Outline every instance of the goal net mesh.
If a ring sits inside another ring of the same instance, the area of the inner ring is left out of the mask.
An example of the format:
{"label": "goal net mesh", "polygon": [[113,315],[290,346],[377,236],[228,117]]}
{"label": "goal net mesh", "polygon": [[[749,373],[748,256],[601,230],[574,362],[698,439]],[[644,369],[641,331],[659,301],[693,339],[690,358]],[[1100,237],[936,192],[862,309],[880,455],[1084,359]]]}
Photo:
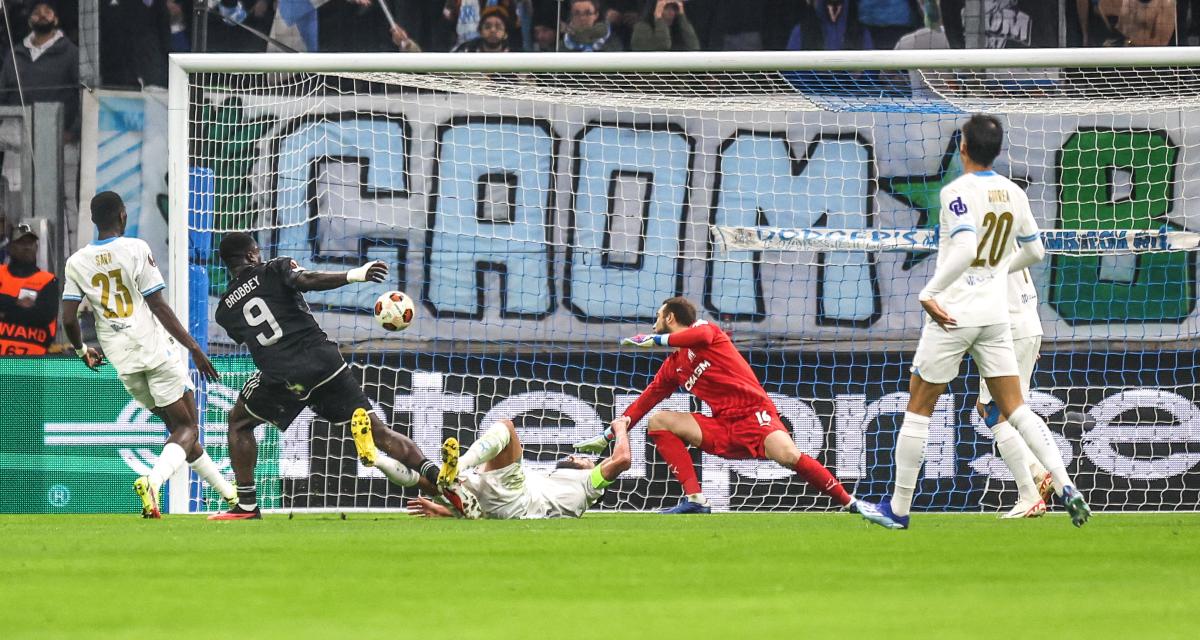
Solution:
{"label": "goal net mesh", "polygon": [[[1045,335],[1028,403],[1048,420],[1071,472],[1095,509],[1195,509],[1200,500],[1200,412],[1196,402],[1197,291],[1193,232],[1198,227],[1200,84],[1191,68],[679,73],[191,73],[187,147],[191,190],[187,266],[192,322],[225,375],[204,392],[206,446],[225,465],[225,415],[254,365],[211,318],[229,279],[214,249],[224,231],[250,231],[268,257],[289,256],[311,270],[345,270],[374,258],[389,262],[389,281],[306,294],[314,316],[346,356],[384,421],[412,437],[433,460],[447,435],[468,444],[498,418],[515,419],[530,472],[551,468],[575,440],[598,433],[649,383],[667,353],[618,347],[620,337],[648,331],[663,299],[684,294],[731,335],[773,398],[800,450],[823,461],[855,495],[876,500],[888,493],[913,352],[924,319],[914,295],[933,274],[928,232],[937,228],[939,188],[962,173],[958,129],[972,111],[1000,115],[1007,139],[996,169],[1025,187],[1053,255],[1033,270]],[[410,494],[357,462],[349,435],[306,410],[285,432],[263,428],[258,468],[259,503],[281,509],[401,508]],[[996,510],[1014,502],[1015,487],[974,407],[979,379],[971,362],[937,403],[915,509],[955,511]],[[830,501],[773,462],[724,460],[693,452],[704,490],[719,510],[831,509]],[[633,428],[633,468],[603,497],[602,508],[645,510],[673,505],[682,491],[646,439],[644,423]],[[374,298],[391,288],[406,291],[420,303],[411,329],[389,334],[373,322]],[[659,408],[701,412],[708,410],[681,390]],[[192,510],[215,510],[221,503],[196,483]]]}

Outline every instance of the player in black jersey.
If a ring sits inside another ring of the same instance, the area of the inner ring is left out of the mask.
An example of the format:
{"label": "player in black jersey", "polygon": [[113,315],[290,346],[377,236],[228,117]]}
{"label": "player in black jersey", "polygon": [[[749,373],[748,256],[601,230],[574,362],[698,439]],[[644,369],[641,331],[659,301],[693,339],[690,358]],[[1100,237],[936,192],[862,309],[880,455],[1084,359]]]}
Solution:
{"label": "player in black jersey", "polygon": [[[253,474],[257,456],[257,444],[252,429],[267,422],[284,431],[306,406],[335,425],[349,424],[362,463],[379,468],[390,480],[402,486],[415,486],[435,496],[439,466],[428,460],[411,439],[389,428],[379,419],[339,351],[311,314],[303,292],[329,290],[357,282],[383,282],[388,272],[386,263],[377,260],[347,272],[308,272],[286,256],[263,262],[257,242],[248,234],[237,232],[226,235],[219,246],[220,256],[232,275],[227,291],[218,304],[216,320],[237,344],[246,344],[258,369],[247,381],[229,415],[229,446],[231,462],[237,482],[238,507],[209,518],[223,520],[261,518],[257,505]],[[463,515],[474,516],[477,509],[471,494],[455,489],[441,494]],[[377,455],[375,442],[390,458]]]}

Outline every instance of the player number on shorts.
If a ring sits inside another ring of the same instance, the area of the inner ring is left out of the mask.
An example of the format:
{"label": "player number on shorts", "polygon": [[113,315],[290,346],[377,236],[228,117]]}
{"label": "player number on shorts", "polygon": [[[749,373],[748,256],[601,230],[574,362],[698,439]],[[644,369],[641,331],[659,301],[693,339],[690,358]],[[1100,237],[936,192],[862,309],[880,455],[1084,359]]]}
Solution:
{"label": "player number on shorts", "polygon": [[983,223],[985,231],[977,247],[977,256],[970,266],[977,267],[988,265],[996,266],[1003,257],[1013,227],[1013,213],[1005,212],[998,215],[993,212],[988,212],[984,218]]}
{"label": "player number on shorts", "polygon": [[765,410],[754,413],[755,417],[760,425],[761,426],[767,426],[771,423],[772,419],[770,413]]}
{"label": "player number on shorts", "polygon": [[262,346],[271,346],[280,340],[283,336],[283,331],[273,314],[261,298],[251,298],[243,307],[243,314],[246,321],[250,326],[256,327],[266,324],[269,328],[271,333],[264,332],[257,334],[256,338]]}
{"label": "player number on shorts", "polygon": [[93,286],[98,287],[101,291],[101,305],[105,318],[122,318],[129,317],[133,312],[132,295],[124,283],[120,269],[115,269],[105,273],[98,273],[93,276],[91,282]]}

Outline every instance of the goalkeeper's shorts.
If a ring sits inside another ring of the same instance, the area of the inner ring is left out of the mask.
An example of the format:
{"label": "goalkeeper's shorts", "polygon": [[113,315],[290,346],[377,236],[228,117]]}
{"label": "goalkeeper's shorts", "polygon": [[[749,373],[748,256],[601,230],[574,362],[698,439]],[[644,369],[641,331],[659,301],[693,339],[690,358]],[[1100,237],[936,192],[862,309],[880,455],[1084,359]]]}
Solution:
{"label": "goalkeeper's shorts", "polygon": [[772,431],[788,431],[774,409],[765,407],[761,410],[742,417],[712,417],[697,413],[692,414],[700,427],[702,434],[701,451],[729,460],[755,459],[765,459],[765,439]]}

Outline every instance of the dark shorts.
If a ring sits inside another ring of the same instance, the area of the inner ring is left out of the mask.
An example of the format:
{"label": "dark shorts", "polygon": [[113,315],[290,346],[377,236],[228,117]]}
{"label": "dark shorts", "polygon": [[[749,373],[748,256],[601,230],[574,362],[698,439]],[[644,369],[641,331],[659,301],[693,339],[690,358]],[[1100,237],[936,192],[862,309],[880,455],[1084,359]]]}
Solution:
{"label": "dark shorts", "polygon": [[775,411],[768,409],[741,417],[711,417],[696,413],[692,414],[700,427],[702,434],[701,451],[729,460],[755,459],[765,459],[765,439],[772,431],[788,431]]}
{"label": "dark shorts", "polygon": [[252,416],[286,430],[305,407],[310,407],[322,418],[334,424],[348,423],[356,409],[363,408],[370,411],[371,406],[360,385],[348,368],[344,366],[340,371],[302,396],[295,394],[283,383],[267,379],[258,371],[251,375],[240,393],[240,398]]}

